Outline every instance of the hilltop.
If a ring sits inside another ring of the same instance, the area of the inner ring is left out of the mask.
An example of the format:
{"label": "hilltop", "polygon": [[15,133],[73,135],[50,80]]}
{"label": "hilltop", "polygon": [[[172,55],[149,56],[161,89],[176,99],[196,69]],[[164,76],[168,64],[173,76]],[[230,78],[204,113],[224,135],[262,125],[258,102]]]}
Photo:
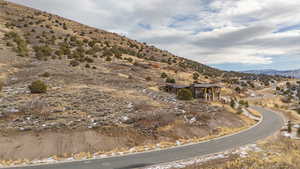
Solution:
{"label": "hilltop", "polygon": [[[172,141],[185,138],[203,137],[220,133],[225,129],[238,129],[254,123],[231,108],[228,104],[203,102],[199,100],[185,101],[178,100],[175,95],[162,91],[161,87],[166,83],[191,84],[196,81],[200,83],[216,83],[224,85],[223,95],[229,98],[242,95],[247,88],[266,87],[272,82],[283,80],[281,77],[222,71],[175,55],[147,44],[139,42],[117,34],[94,28],[51,14],[11,3],[0,1],[0,74],[0,85],[2,89],[0,97],[0,129],[1,133],[0,158],[8,158],[12,159],[23,158],[44,158],[54,154],[58,154],[80,152],[109,151],[117,147],[129,147],[164,141]],[[41,87],[42,93],[32,93],[30,85],[37,80],[45,85]]]}

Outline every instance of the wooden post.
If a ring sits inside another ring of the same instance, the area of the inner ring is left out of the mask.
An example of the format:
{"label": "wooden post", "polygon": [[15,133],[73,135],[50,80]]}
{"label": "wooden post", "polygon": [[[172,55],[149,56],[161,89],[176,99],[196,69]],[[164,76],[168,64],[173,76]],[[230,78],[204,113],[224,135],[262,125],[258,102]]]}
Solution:
{"label": "wooden post", "polygon": [[193,97],[196,98],[196,88],[193,86],[192,85]]}
{"label": "wooden post", "polygon": [[213,87],[211,88],[212,94],[212,101],[216,100],[215,99],[215,91]]}

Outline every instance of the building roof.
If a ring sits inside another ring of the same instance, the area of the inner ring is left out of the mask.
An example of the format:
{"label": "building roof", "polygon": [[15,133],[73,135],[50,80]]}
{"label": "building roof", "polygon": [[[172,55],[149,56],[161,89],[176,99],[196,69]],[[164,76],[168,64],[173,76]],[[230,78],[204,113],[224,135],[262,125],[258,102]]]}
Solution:
{"label": "building roof", "polygon": [[165,85],[173,88],[181,89],[184,88],[196,87],[194,88],[222,88],[222,86],[215,84],[204,83],[200,84],[185,85],[181,85],[170,83],[168,83]]}
{"label": "building roof", "polygon": [[194,87],[199,88],[222,88],[222,86],[216,84],[212,84],[205,83],[201,84],[193,84]]}
{"label": "building roof", "polygon": [[169,86],[173,88],[181,89],[184,88],[188,88],[192,86],[188,85],[181,85],[169,83],[166,85]]}

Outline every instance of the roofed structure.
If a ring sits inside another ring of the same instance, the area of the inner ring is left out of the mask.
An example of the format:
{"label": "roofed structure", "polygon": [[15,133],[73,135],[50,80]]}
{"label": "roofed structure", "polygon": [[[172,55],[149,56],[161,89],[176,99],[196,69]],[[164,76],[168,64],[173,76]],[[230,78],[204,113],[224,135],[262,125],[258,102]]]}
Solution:
{"label": "roofed structure", "polygon": [[192,90],[194,98],[198,98],[203,99],[207,101],[213,101],[217,99],[218,100],[222,99],[221,98],[221,88],[223,87],[217,84],[201,83],[198,84],[194,84],[190,86],[192,86]]}
{"label": "roofed structure", "polygon": [[217,84],[201,83],[194,84],[190,85],[182,85],[167,83],[164,87],[165,91],[168,92],[178,94],[179,90],[184,89],[188,89],[192,91],[193,95],[194,98],[203,99],[207,101],[213,101],[217,99],[220,100],[221,98],[221,88],[223,88],[223,87]]}
{"label": "roofed structure", "polygon": [[174,93],[176,94],[178,93],[180,89],[189,89],[192,87],[189,85],[180,85],[169,83],[167,83],[164,88],[165,88],[165,91],[168,92]]}

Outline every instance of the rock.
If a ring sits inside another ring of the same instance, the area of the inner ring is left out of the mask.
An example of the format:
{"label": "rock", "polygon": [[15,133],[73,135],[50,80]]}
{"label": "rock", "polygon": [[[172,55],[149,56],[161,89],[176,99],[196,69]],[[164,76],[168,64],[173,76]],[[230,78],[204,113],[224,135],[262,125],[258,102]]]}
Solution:
{"label": "rock", "polygon": [[96,110],[98,111],[90,114],[93,114],[98,117],[102,117],[106,115],[106,113],[102,110]]}
{"label": "rock", "polygon": [[193,117],[193,118],[189,120],[190,125],[191,124],[195,122],[196,122],[196,117]]}
{"label": "rock", "polygon": [[23,120],[18,118],[12,121],[16,123],[17,122],[23,122]]}
{"label": "rock", "polygon": [[129,103],[127,106],[128,109],[132,109],[133,107],[133,103]]}
{"label": "rock", "polygon": [[93,123],[98,122],[102,122],[106,120],[106,118],[102,117],[94,117],[96,118],[92,118],[91,121]]}
{"label": "rock", "polygon": [[8,108],[10,109],[6,109],[5,112],[8,113],[18,113],[20,111],[18,109],[14,108]]}
{"label": "rock", "polygon": [[54,113],[61,113],[65,111],[67,109],[63,107],[61,108],[57,108],[52,111]]}
{"label": "rock", "polygon": [[[184,110],[180,110],[182,109],[175,108],[176,112],[175,110],[175,115],[179,116],[185,114],[187,112]],[[176,109],[177,109],[177,110],[176,111]]]}
{"label": "rock", "polygon": [[134,123],[134,122],[133,118],[129,118],[128,116],[125,116],[121,117],[121,122],[126,124],[130,124]]}
{"label": "rock", "polygon": [[20,127],[19,130],[22,131],[29,131],[33,129],[29,127],[28,127]]}
{"label": "rock", "polygon": [[299,129],[300,128],[300,124],[296,124],[292,127]]}

